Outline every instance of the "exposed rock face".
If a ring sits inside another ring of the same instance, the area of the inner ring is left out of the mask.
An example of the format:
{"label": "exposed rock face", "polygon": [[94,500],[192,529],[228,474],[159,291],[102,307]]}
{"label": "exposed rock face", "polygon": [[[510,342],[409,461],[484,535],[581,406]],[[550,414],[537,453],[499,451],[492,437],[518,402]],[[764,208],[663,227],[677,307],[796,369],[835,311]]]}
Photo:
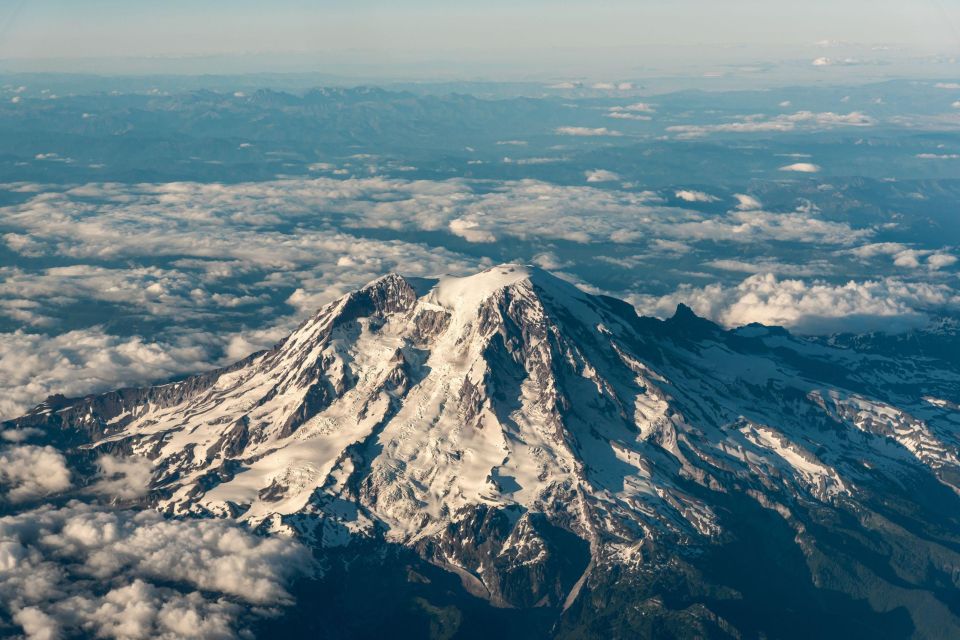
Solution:
{"label": "exposed rock face", "polygon": [[[782,330],[753,326],[728,333],[682,307],[670,321],[641,318],[621,300],[590,295],[535,267],[504,265],[467,278],[443,278],[422,295],[401,276],[389,275],[326,306],[270,351],[254,354],[236,365],[155,388],[131,389],[75,400],[55,396],[9,426],[40,426],[67,445],[149,458],[154,464],[152,503],[169,514],[237,517],[262,530],[290,532],[324,549],[379,542],[412,548],[424,559],[458,575],[467,591],[501,607],[545,607],[599,617],[597,602],[620,582],[651,596],[637,609],[692,633],[731,635],[738,633],[720,613],[725,592],[691,588],[694,582],[724,583],[704,568],[712,549],[735,544],[772,517],[786,544],[809,564],[808,582],[867,600],[879,613],[909,604],[904,589],[955,592],[960,586],[960,531],[955,520],[960,463],[957,456],[959,366],[948,361],[859,350],[792,338]],[[936,622],[925,622],[911,609],[914,627],[930,637],[960,627],[952,605],[932,594],[923,603]],[[678,613],[666,594],[665,576],[673,576],[672,589],[698,599]],[[876,547],[906,550],[883,567],[862,557]],[[923,501],[910,502],[918,486],[929,492]],[[638,617],[622,633],[645,628]]]}

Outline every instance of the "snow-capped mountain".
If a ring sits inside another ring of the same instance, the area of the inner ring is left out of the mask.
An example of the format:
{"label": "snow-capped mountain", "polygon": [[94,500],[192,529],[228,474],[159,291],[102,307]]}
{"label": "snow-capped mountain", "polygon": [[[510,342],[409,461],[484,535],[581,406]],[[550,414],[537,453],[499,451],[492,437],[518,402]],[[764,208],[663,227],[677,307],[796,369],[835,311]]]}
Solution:
{"label": "snow-capped mountain", "polygon": [[754,325],[728,332],[680,307],[669,321],[642,318],[622,300],[592,295],[534,266],[501,265],[469,277],[414,281],[390,274],[326,306],[273,348],[216,371],[158,387],[129,389],[73,400],[54,396],[6,428],[43,428],[47,441],[88,460],[103,454],[150,461],[150,492],[144,502],[171,516],[231,517],[263,533],[290,534],[313,545],[320,555],[360,548],[400,548],[457,577],[467,592],[500,607],[552,611],[550,634],[631,637],[667,633],[711,637],[816,635],[820,624],[894,636],[949,637],[960,630],[960,458],[960,367],[948,352],[924,348],[923,338],[897,346],[799,339],[780,329]]}

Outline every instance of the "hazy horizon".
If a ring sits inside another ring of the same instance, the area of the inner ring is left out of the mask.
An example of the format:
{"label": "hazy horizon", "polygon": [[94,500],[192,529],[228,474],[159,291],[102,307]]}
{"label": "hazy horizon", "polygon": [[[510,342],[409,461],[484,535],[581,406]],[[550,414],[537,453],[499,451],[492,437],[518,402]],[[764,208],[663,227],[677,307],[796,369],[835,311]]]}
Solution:
{"label": "hazy horizon", "polygon": [[7,73],[32,72],[119,74],[200,74],[315,73],[371,80],[507,80],[546,81],[560,79],[627,82],[666,76],[767,78],[800,83],[898,77],[945,77],[955,72],[960,46],[960,8],[934,0],[910,4],[861,1],[837,3],[738,2],[734,7],[696,0],[673,2],[546,3],[541,1],[469,3],[420,0],[397,6],[374,1],[313,3],[289,0],[272,3],[268,12],[254,2],[168,2],[160,9],[152,3],[99,1],[78,4],[55,0],[13,2],[0,9],[0,69]]}

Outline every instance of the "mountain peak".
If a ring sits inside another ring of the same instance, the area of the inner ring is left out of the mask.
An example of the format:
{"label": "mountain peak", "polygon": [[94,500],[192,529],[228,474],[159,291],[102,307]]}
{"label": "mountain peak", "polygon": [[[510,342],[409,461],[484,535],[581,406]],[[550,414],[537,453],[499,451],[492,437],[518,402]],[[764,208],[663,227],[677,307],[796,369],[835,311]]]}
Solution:
{"label": "mountain peak", "polygon": [[471,275],[460,277],[448,276],[440,279],[433,291],[436,302],[444,307],[453,308],[463,306],[474,307],[501,289],[523,282],[531,281],[533,273],[538,270],[533,266],[518,264],[502,264]]}
{"label": "mountain peak", "polygon": [[[954,376],[944,375],[908,394],[891,385],[887,358],[880,367],[854,353],[785,338],[774,347],[722,329],[681,304],[669,321],[637,322],[633,309],[590,294],[536,266],[507,263],[467,276],[422,280],[389,274],[329,304],[272,350],[256,354],[232,366],[159,387],[127,390],[76,400],[51,398],[46,406],[9,425],[21,433],[59,433],[61,440],[80,443],[83,453],[141,457],[150,468],[150,504],[169,514],[234,517],[259,530],[290,533],[322,548],[381,540],[414,548],[432,562],[454,570],[492,602],[518,605],[573,602],[589,571],[650,561],[657,549],[713,545],[750,518],[729,518],[730,511],[800,519],[807,513],[841,510],[877,470],[909,470],[952,501],[960,468],[952,433],[927,418],[952,402]],[[590,549],[569,574],[550,574],[571,548]],[[831,372],[830,362],[858,370],[855,388]],[[878,397],[932,397],[918,405],[891,406]],[[526,595],[514,592],[515,575],[531,574]],[[784,544],[794,544],[796,533],[784,529]]]}
{"label": "mountain peak", "polygon": [[720,327],[708,319],[698,316],[690,307],[683,303],[679,303],[673,316],[666,320],[666,325],[675,329],[679,329],[684,333],[694,337],[706,337],[721,329]]}

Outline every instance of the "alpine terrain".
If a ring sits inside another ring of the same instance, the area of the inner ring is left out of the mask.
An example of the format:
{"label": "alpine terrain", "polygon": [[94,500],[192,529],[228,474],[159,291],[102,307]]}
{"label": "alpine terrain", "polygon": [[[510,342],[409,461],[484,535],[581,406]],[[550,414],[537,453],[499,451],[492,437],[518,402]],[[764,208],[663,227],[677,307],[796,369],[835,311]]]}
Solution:
{"label": "alpine terrain", "polygon": [[116,496],[116,505],[151,507],[172,518],[233,518],[262,535],[294,536],[315,550],[316,574],[294,588],[298,606],[254,630],[260,637],[787,638],[960,638],[960,339],[953,324],[905,334],[800,338],[780,328],[752,325],[727,331],[681,306],[668,321],[639,316],[627,302],[592,294],[537,268],[507,263],[468,277],[427,280],[388,275],[322,308],[276,346],[227,367],[156,387],[127,389],[76,399],[55,396],[2,428],[32,434],[30,442],[58,447],[80,469],[104,455],[150,461],[147,497]]}

